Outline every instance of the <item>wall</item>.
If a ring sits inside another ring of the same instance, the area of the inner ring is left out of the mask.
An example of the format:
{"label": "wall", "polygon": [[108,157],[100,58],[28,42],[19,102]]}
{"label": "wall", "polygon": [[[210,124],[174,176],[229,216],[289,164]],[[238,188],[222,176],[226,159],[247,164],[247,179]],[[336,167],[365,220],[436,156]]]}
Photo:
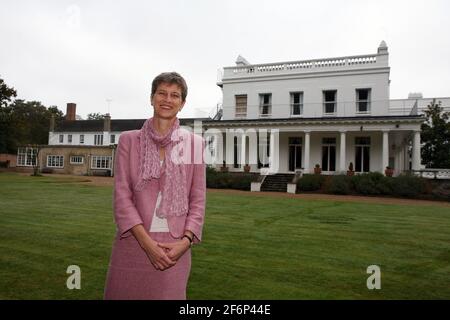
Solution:
{"label": "wall", "polygon": [[235,105],[235,95],[243,94],[247,94],[247,119],[255,119],[259,118],[259,94],[266,93],[272,93],[272,118],[290,118],[290,92],[303,91],[303,98],[304,110],[303,117],[323,117],[323,90],[337,90],[337,99],[338,103],[336,116],[343,117],[356,116],[356,89],[363,88],[371,88],[371,99],[372,103],[370,115],[375,116],[387,115],[389,111],[389,72],[380,72],[378,73],[369,73],[359,74],[326,76],[322,77],[319,75],[308,78],[264,80],[256,81],[251,80],[239,82],[223,84],[223,120],[227,120],[234,119]]}

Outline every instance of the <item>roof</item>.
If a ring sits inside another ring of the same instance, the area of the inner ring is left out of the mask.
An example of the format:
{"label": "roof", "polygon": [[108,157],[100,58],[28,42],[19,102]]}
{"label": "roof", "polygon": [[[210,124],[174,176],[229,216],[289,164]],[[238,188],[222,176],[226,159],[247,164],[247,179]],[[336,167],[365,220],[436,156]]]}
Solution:
{"label": "roof", "polygon": [[[59,123],[55,125],[55,128],[54,132],[103,132],[104,124],[104,120],[64,120]],[[115,119],[111,121],[111,132],[118,132],[141,129],[144,123],[148,119]],[[180,125],[187,126],[193,126],[194,120],[209,120],[209,118],[180,118]]]}

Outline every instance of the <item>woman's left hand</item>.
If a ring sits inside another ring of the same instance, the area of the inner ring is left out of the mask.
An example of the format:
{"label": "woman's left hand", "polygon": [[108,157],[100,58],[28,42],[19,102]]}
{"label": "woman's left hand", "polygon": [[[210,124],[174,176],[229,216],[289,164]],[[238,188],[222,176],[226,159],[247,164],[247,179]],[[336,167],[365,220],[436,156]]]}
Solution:
{"label": "woman's left hand", "polygon": [[180,240],[175,242],[167,243],[157,243],[159,244],[157,245],[166,250],[166,253],[168,257],[172,260],[177,260],[189,249],[190,245],[189,240],[185,238],[184,238]]}

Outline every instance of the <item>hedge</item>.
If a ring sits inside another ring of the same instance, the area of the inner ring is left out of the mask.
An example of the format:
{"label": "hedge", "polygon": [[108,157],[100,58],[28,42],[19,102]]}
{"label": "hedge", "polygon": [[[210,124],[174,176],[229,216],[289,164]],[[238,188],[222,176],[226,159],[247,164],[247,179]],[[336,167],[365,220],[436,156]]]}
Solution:
{"label": "hedge", "polygon": [[208,166],[206,170],[206,180],[207,188],[232,189],[245,190],[249,191],[251,188],[251,182],[256,181],[257,175],[250,173],[233,173],[216,171],[213,167]]}
{"label": "hedge", "polygon": [[437,183],[430,180],[406,173],[396,177],[387,177],[380,173],[376,172],[371,172],[352,176],[342,175],[328,175],[306,174],[299,179],[297,183],[297,192],[300,193],[306,191],[315,191],[323,193],[338,194],[367,195],[385,195],[399,197],[416,198],[446,200],[450,200],[450,184]]}

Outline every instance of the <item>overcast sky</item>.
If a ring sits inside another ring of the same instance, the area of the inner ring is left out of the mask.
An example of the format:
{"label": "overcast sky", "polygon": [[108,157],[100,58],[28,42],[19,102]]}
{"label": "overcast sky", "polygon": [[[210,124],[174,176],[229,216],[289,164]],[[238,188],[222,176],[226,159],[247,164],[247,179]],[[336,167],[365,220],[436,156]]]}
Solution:
{"label": "overcast sky", "polygon": [[207,0],[135,1],[63,1],[10,1],[0,0],[0,78],[18,91],[18,98],[41,101],[45,106],[56,105],[65,113],[67,102],[77,102],[77,113],[84,118],[91,112],[107,113],[109,109],[107,99],[111,99],[109,111],[113,119],[149,118],[152,114],[149,98],[151,80],[162,71],[178,71],[186,78],[189,88],[187,102],[181,117],[207,116],[221,99],[221,89],[216,85],[218,68],[234,65],[237,56],[241,54],[251,63],[264,63],[376,53],[378,45],[384,39],[389,47],[391,74],[391,98],[406,98],[409,92],[422,92],[425,97],[450,97],[450,0],[410,1],[363,1],[282,1]]}

